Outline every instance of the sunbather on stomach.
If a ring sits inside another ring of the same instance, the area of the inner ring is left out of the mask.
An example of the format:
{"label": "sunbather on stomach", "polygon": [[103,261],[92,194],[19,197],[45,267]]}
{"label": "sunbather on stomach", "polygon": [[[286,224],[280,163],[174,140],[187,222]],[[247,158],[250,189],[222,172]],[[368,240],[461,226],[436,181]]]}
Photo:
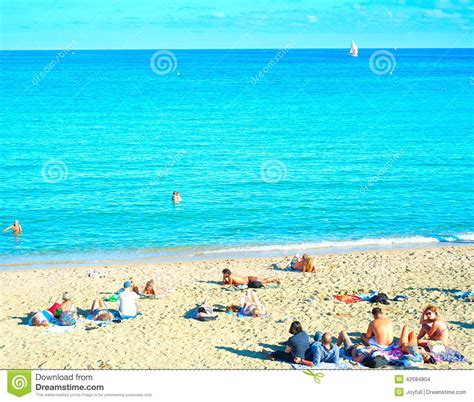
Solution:
{"label": "sunbather on stomach", "polygon": [[225,269],[222,271],[223,275],[223,285],[247,285],[251,282],[258,281],[263,284],[270,283],[279,283],[281,282],[279,278],[275,277],[263,278],[261,279],[255,276],[246,276],[246,277],[235,274],[233,274],[229,269]]}

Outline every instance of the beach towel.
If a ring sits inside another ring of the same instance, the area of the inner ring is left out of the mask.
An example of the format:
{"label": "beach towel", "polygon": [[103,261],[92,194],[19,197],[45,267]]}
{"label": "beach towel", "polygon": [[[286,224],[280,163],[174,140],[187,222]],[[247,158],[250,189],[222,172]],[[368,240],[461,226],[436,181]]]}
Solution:
{"label": "beach towel", "polygon": [[371,291],[370,293],[362,294],[355,294],[355,296],[359,297],[361,300],[366,301],[370,301],[370,299],[374,296],[378,294],[378,292],[376,291]]}
{"label": "beach towel", "polygon": [[339,301],[343,302],[347,304],[351,304],[363,301],[362,299],[355,295],[338,295],[334,297]]}
{"label": "beach towel", "polygon": [[336,363],[327,363],[323,362],[321,363],[317,366],[311,366],[311,367],[304,365],[301,364],[291,363],[292,368],[298,370],[302,369],[321,370],[344,370],[352,368],[352,365],[348,363],[344,362],[340,360]]}
{"label": "beach towel", "polygon": [[77,320],[75,324],[70,326],[58,325],[55,323],[53,323],[53,326],[47,328],[47,332],[56,333],[67,333],[76,331],[81,325],[82,321],[83,320]]}
{"label": "beach towel", "polygon": [[[239,285],[225,286],[221,288],[227,291],[239,291],[248,289],[248,285],[242,284],[244,285]],[[278,289],[280,286],[280,284],[276,283],[268,283],[270,284],[265,284],[262,288],[258,288],[261,290],[262,289]]]}
{"label": "beach towel", "polygon": [[466,362],[465,356],[463,355],[459,352],[451,348],[447,347],[446,346],[446,350],[444,352],[434,353],[435,357],[439,359],[440,361],[453,363],[458,362]]}
{"label": "beach towel", "polygon": [[472,297],[474,297],[474,291],[468,291],[464,292],[462,291],[458,291],[454,293],[454,297],[455,296],[460,299],[466,299]]}
{"label": "beach towel", "polygon": [[391,345],[385,346],[380,345],[376,342],[374,337],[371,337],[369,340],[369,345],[373,346],[379,350],[382,351],[386,351],[388,352],[393,350],[397,346],[395,342],[394,341]]}
{"label": "beach towel", "polygon": [[267,318],[269,317],[268,313],[263,314],[257,317],[241,314],[240,312],[235,315],[239,318]]}

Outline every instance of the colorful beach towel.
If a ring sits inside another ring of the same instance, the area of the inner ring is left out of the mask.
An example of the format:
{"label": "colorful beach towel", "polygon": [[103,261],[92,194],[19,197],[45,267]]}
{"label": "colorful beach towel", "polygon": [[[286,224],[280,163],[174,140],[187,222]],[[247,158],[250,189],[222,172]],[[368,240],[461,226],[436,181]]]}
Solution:
{"label": "colorful beach towel", "polygon": [[444,352],[434,353],[434,354],[440,361],[453,363],[458,362],[466,362],[465,356],[463,355],[459,352],[451,348],[447,347],[446,346],[446,350]]}
{"label": "colorful beach towel", "polygon": [[352,365],[342,361],[340,360],[336,363],[327,363],[323,362],[318,365],[319,366],[312,366],[310,367],[305,365],[293,363],[291,363],[292,368],[298,370],[304,369],[319,370],[346,370],[352,368]]}
{"label": "colorful beach towel", "polygon": [[361,298],[355,295],[338,295],[334,297],[339,301],[343,302],[347,304],[351,304],[363,301]]}
{"label": "colorful beach towel", "polygon": [[83,320],[77,320],[75,324],[70,326],[58,325],[54,323],[53,322],[53,326],[47,328],[47,332],[54,333],[67,333],[76,331],[81,325],[82,321]]}

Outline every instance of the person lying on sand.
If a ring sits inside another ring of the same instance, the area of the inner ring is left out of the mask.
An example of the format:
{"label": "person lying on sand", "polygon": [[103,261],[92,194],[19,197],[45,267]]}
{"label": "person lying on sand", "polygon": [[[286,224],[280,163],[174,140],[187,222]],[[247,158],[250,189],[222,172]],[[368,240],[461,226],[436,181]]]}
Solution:
{"label": "person lying on sand", "polygon": [[262,284],[271,283],[281,283],[281,281],[278,277],[274,277],[264,278],[261,279],[255,276],[246,276],[246,277],[235,274],[233,274],[229,269],[225,269],[222,271],[223,275],[223,285],[248,285],[252,282],[261,282]]}
{"label": "person lying on sand", "polygon": [[311,364],[307,365],[317,366],[321,363],[337,363],[339,360],[339,349],[337,345],[332,342],[332,335],[328,332],[322,334],[319,332],[317,332],[314,337],[315,342],[311,345],[309,349],[306,353],[306,358]]}
{"label": "person lying on sand", "polygon": [[417,337],[418,341],[418,345],[425,347],[429,341],[440,341],[446,346],[448,342],[448,328],[446,323],[444,319],[440,317],[436,306],[429,304],[424,309],[420,321],[421,329]]}
{"label": "person lying on sand", "polygon": [[151,279],[150,280],[146,282],[143,293],[146,295],[156,295],[156,293],[154,287],[154,281],[155,280]]}
{"label": "person lying on sand", "polygon": [[11,228],[13,231],[13,233],[18,234],[22,233],[22,228],[18,220],[15,220],[13,224],[10,226],[4,229],[3,232],[6,232],[10,230]]}
{"label": "person lying on sand", "polygon": [[303,254],[302,258],[301,259],[297,256],[294,257],[290,264],[290,267],[294,270],[306,272],[315,272],[314,258],[311,256],[307,254]]}
{"label": "person lying on sand", "polygon": [[255,317],[260,317],[266,314],[265,309],[263,305],[260,301],[255,291],[251,289],[250,290],[246,290],[242,299],[243,311],[243,315]]}
{"label": "person lying on sand", "polygon": [[92,319],[94,320],[101,321],[106,321],[113,320],[114,318],[113,314],[109,311],[105,304],[103,300],[99,298],[98,298],[93,301],[90,311],[92,315]]}
{"label": "person lying on sand", "polygon": [[392,347],[394,339],[393,334],[393,326],[392,322],[389,318],[384,316],[380,308],[376,307],[377,308],[372,309],[372,314],[375,320],[371,321],[365,334],[362,334],[361,338],[364,343],[382,350],[388,349]]}
{"label": "person lying on sand", "polygon": [[305,358],[306,353],[310,346],[308,334],[304,331],[300,322],[295,320],[291,325],[289,331],[292,335],[286,343],[287,346],[285,351],[279,350],[271,353],[265,350],[263,352],[269,359],[274,361],[276,360],[291,363],[305,364],[309,365]]}
{"label": "person lying on sand", "polygon": [[197,309],[196,312],[195,319],[201,321],[210,321],[215,320],[218,318],[217,317],[213,310],[209,305],[206,299]]}
{"label": "person lying on sand", "polygon": [[338,336],[336,344],[339,348],[342,344],[344,349],[345,355],[351,357],[352,361],[359,363],[367,367],[374,368],[382,367],[388,365],[388,362],[385,357],[381,356],[381,352],[373,346],[367,346],[361,343],[355,344],[353,343],[348,335],[346,331],[341,331]]}
{"label": "person lying on sand", "polygon": [[411,355],[411,361],[415,363],[428,363],[435,364],[436,360],[433,355],[429,353],[422,347],[418,346],[417,339],[415,332],[409,332],[407,324],[405,324],[402,330],[398,344],[399,349],[405,354]]}
{"label": "person lying on sand", "polygon": [[36,310],[29,313],[29,317],[31,317],[31,325],[34,326],[42,326],[46,327],[49,326],[54,319],[54,308],[58,301],[57,301],[47,310]]}

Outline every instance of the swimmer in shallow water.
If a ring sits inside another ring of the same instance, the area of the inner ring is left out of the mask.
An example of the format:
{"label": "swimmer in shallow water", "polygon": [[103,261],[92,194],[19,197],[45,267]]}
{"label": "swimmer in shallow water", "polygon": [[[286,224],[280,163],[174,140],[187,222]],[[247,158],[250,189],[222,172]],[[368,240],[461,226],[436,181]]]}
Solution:
{"label": "swimmer in shallow water", "polygon": [[21,234],[22,232],[22,228],[18,220],[15,220],[13,224],[10,226],[4,229],[3,232],[6,232],[10,230],[11,228],[13,231],[13,233],[17,234]]}

